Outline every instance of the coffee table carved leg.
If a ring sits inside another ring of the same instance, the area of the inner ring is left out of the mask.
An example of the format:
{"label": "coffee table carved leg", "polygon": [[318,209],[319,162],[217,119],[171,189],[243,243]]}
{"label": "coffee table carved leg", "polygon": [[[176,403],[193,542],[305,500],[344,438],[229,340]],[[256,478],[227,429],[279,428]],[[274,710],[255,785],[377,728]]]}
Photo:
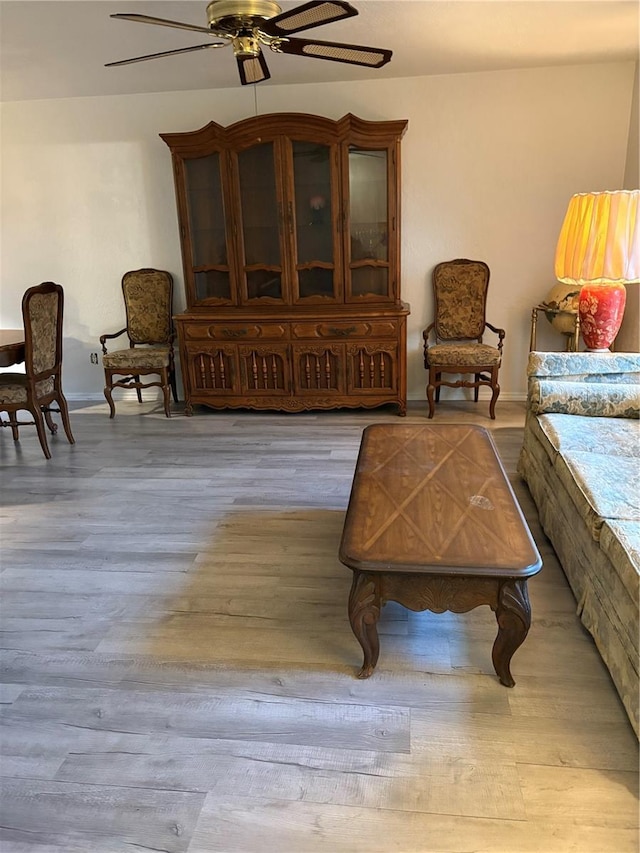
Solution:
{"label": "coffee table carved leg", "polygon": [[370,677],[377,663],[379,652],[379,640],[377,630],[377,624],[380,613],[380,597],[376,579],[369,574],[353,569],[353,579],[348,606],[349,618],[352,629],[364,652],[364,662],[356,677],[360,678],[366,678]]}
{"label": "coffee table carved leg", "polygon": [[515,683],[510,671],[510,662],[513,655],[523,642],[527,635],[531,621],[531,610],[528,594],[526,580],[511,580],[502,584],[499,591],[496,618],[498,625],[498,632],[492,651],[493,664],[500,681],[504,686],[513,687]]}

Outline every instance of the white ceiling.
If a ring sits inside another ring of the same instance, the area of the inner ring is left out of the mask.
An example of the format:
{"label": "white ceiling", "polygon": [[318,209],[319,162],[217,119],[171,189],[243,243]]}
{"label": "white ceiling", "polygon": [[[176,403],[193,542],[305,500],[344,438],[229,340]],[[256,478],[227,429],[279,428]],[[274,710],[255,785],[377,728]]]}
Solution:
{"label": "white ceiling", "polygon": [[[259,86],[417,76],[638,59],[640,0],[352,0],[360,15],[298,34],[305,37],[390,48],[394,55],[388,66],[375,70],[305,57],[278,55],[266,50],[272,78]],[[115,68],[104,68],[106,62],[205,43],[208,35],[171,28],[110,19],[109,14],[131,12],[207,26],[205,0],[0,0],[0,100],[8,101],[223,88],[240,86],[232,48],[194,52]],[[282,9],[294,8],[299,2],[280,2]]]}

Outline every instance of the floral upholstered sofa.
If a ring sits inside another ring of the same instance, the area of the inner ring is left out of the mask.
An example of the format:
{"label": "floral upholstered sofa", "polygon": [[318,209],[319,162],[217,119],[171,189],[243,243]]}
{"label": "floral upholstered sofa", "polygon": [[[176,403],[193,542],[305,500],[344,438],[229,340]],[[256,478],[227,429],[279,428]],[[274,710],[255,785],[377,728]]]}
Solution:
{"label": "floral upholstered sofa", "polygon": [[518,471],[527,483],[537,506],[541,523],[557,554],[577,602],[577,612],[592,637],[610,673],[637,735],[639,724],[638,638],[639,634],[640,535],[640,353],[553,353],[531,352],[529,357],[527,410],[523,442]]}

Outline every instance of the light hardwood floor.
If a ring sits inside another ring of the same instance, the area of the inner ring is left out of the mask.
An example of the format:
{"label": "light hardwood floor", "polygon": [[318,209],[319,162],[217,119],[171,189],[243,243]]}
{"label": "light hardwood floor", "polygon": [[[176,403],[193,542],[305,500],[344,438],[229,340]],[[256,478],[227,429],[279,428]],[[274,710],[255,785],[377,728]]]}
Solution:
{"label": "light hardwood floor", "polygon": [[[638,744],[605,667],[575,614],[575,603],[525,487],[515,473],[525,404],[498,402],[496,422],[487,419],[487,404],[442,403],[433,422],[474,422],[490,428],[544,560],[544,569],[529,584],[533,615],[531,633],[511,661],[516,688],[501,687],[490,664],[496,619],[487,607],[463,615],[408,612],[394,603],[386,606],[380,623],[381,655],[372,679],[356,680],[362,653],[346,618],[351,575],[336,556],[362,430],[369,423],[398,421],[390,410],[287,415],[199,411],[193,418],[163,416],[158,403],[118,402],[116,419],[110,422],[105,403],[72,406],[73,448],[62,435],[50,440],[53,459],[45,461],[31,426],[16,447],[7,429],[0,436],[2,471],[2,804],[1,853],[128,853],[153,850],[174,853],[469,853],[638,853]],[[408,422],[426,422],[426,404],[410,404]]]}

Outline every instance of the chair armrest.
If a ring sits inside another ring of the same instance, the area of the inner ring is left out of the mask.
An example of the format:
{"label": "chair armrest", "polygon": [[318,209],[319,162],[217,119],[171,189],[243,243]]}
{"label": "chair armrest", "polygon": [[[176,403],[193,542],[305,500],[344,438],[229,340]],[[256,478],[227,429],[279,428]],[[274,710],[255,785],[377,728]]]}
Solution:
{"label": "chair armrest", "polygon": [[435,322],[432,322],[429,326],[424,329],[422,333],[423,341],[424,364],[426,369],[428,368],[427,358],[428,340],[429,334],[435,326]]}
{"label": "chair armrest", "polygon": [[107,349],[105,345],[106,340],[116,338],[123,334],[127,331],[126,326],[125,328],[116,333],[112,334],[106,334],[102,335],[99,339],[102,349],[102,354],[107,354]]}
{"label": "chair armrest", "polygon": [[485,327],[490,329],[493,332],[498,335],[499,340],[498,343],[498,349],[502,350],[503,345],[503,341],[506,334],[505,330],[494,326],[490,323],[485,321]]}

